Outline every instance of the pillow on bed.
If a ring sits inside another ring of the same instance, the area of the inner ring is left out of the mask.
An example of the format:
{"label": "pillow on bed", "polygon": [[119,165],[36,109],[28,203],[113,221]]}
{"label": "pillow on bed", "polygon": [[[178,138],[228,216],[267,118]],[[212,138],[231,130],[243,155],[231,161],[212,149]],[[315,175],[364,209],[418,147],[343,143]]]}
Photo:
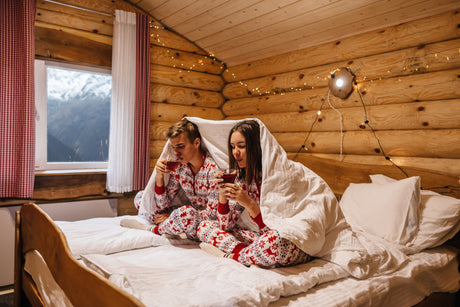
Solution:
{"label": "pillow on bed", "polygon": [[340,206],[344,214],[346,220],[354,230],[366,232],[394,243],[405,244],[413,239],[417,231],[419,222],[420,186],[420,177],[411,177],[400,181],[383,184],[367,183],[358,184],[352,183],[348,186],[343,195],[340,202]]}
{"label": "pillow on bed", "polygon": [[[447,196],[431,191],[425,190],[421,190],[421,200],[420,209],[421,213],[418,232],[417,232],[414,240],[407,246],[413,246],[421,249],[432,248],[441,245],[453,237],[460,229],[460,199]],[[377,184],[385,184],[398,181],[384,175],[379,174],[377,175],[370,175],[371,181]]]}
{"label": "pillow on bed", "polygon": [[120,220],[124,218],[130,218],[135,219],[144,224],[149,224],[145,217],[141,216],[118,216],[116,217],[106,217],[92,218],[84,220],[72,221],[55,221],[55,224],[59,227],[66,237],[67,242],[72,254],[76,259],[80,259],[80,255],[97,253],[98,254],[109,254],[122,251],[140,248],[149,247],[153,245],[156,238],[163,238],[150,232],[136,229],[127,228],[120,226]]}

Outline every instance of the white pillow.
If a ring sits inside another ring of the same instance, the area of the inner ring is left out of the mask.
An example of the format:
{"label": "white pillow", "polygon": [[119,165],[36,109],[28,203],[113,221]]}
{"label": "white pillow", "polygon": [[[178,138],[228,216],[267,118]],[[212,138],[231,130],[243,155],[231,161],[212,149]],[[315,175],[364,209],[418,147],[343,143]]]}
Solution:
{"label": "white pillow", "polygon": [[419,223],[420,183],[420,177],[411,177],[400,181],[383,184],[364,183],[360,184],[351,183],[344,192],[340,202],[340,206],[347,221],[354,230],[367,232],[394,243],[405,244],[413,239],[417,231]]}
{"label": "white pillow", "polygon": [[[420,216],[419,229],[413,241],[407,246],[412,246],[421,249],[432,248],[441,245],[453,237],[460,229],[460,199],[447,196],[431,191],[423,190],[421,192]],[[370,175],[372,183],[380,184],[384,184],[392,182],[396,182],[396,180],[384,175]]]}

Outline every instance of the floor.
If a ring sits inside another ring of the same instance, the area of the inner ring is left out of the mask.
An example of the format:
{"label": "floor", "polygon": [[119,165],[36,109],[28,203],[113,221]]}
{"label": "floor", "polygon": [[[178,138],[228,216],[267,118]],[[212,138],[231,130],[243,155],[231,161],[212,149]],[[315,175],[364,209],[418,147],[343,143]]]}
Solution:
{"label": "floor", "polygon": [[0,287],[0,307],[12,307],[13,305],[13,299],[14,295],[13,288],[12,286],[8,287]]}

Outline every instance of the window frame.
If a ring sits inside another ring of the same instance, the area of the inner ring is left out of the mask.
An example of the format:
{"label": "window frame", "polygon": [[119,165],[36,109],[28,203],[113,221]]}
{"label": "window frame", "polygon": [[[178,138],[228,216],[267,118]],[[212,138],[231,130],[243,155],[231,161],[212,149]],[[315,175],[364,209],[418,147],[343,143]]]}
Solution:
{"label": "window frame", "polygon": [[82,170],[101,171],[106,171],[108,167],[108,162],[48,162],[47,159],[47,67],[54,67],[93,73],[106,74],[111,75],[111,70],[109,69],[72,64],[66,63],[35,59],[35,109],[36,113],[35,124],[35,172],[38,173],[50,171],[68,171],[70,172]]}

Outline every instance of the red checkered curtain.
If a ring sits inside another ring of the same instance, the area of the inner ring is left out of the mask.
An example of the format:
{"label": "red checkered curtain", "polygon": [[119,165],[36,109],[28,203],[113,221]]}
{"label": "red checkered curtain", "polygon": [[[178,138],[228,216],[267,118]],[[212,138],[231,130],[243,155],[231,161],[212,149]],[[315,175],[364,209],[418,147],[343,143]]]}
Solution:
{"label": "red checkered curtain", "polygon": [[150,46],[149,23],[149,19],[147,15],[136,13],[136,33],[137,37],[136,42],[136,87],[134,133],[133,177],[133,190],[143,190],[149,180],[150,166],[149,142],[150,140],[149,134],[150,116]]}
{"label": "red checkered curtain", "polygon": [[34,180],[35,146],[34,69],[34,29],[36,0],[0,0],[0,7],[0,198],[29,198],[33,195]]}

